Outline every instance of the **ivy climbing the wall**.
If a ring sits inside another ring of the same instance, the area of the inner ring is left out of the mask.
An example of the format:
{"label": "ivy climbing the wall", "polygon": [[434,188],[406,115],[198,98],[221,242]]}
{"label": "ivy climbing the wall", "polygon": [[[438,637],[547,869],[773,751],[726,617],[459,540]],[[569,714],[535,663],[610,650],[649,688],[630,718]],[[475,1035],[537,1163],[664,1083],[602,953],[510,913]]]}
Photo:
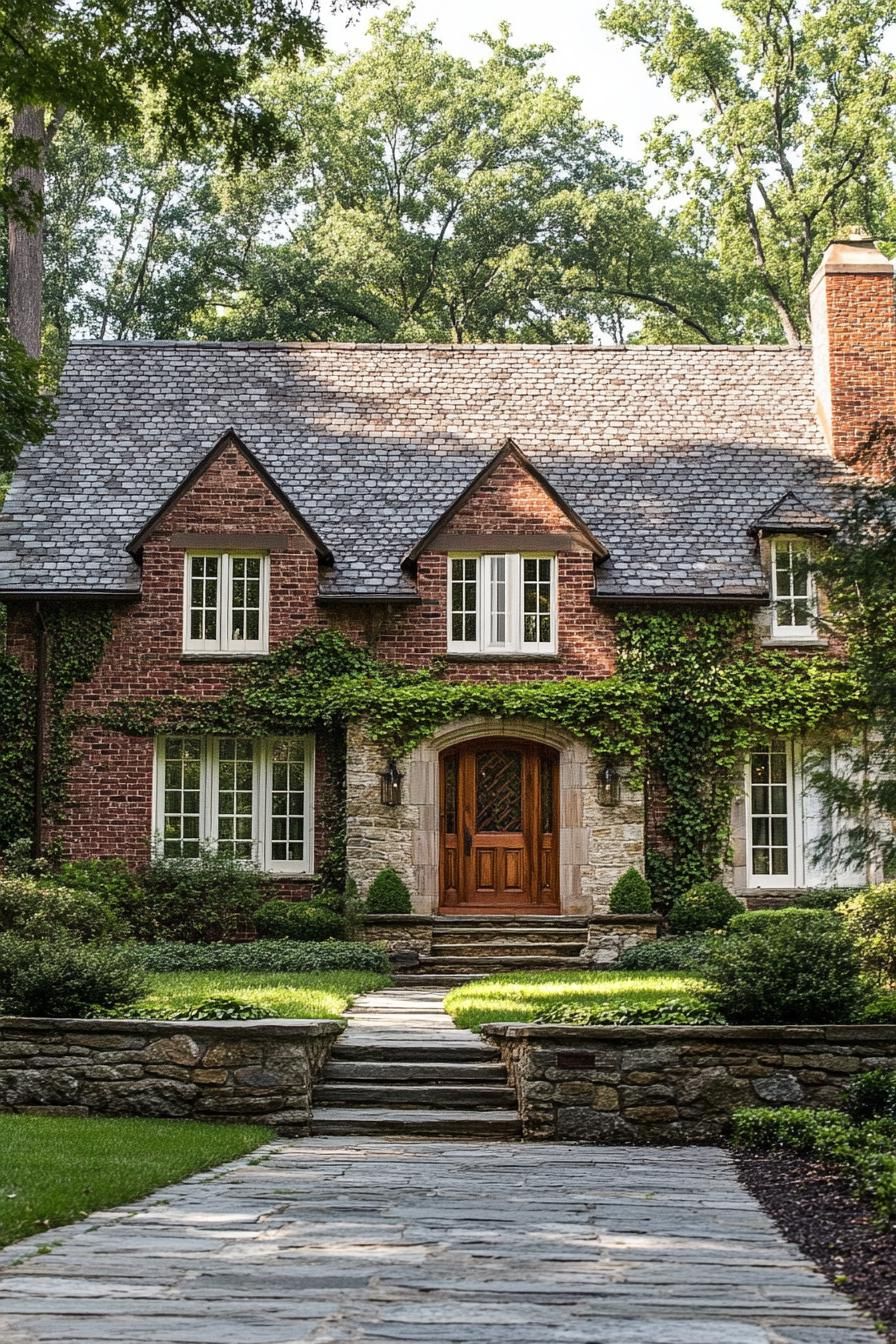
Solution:
{"label": "ivy climbing the wall", "polygon": [[651,687],[652,705],[645,745],[648,817],[658,845],[648,851],[648,874],[656,899],[665,905],[693,884],[719,877],[729,849],[731,804],[741,786],[743,758],[748,748],[773,735],[796,737],[839,722],[861,722],[866,706],[853,671],[841,661],[816,654],[810,657],[757,647],[751,613],[736,610],[720,612],[624,612],[617,618],[621,678]]}

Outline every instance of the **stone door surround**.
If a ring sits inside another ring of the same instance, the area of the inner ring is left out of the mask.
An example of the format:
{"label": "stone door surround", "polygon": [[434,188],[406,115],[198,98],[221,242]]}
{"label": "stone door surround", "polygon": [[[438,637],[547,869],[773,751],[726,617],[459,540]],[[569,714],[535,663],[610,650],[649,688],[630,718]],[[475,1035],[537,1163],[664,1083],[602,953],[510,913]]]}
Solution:
{"label": "stone door surround", "polygon": [[369,739],[363,724],[350,725],[347,756],[347,852],[349,868],[363,896],[376,873],[389,864],[401,874],[411,890],[416,914],[436,914],[439,901],[439,826],[440,754],[447,748],[479,737],[523,739],[553,747],[559,754],[559,889],[561,914],[576,915],[606,912],[612,883],[630,866],[643,871],[644,833],[643,790],[629,788],[624,769],[620,803],[613,808],[599,805],[598,773],[602,763],[585,740],[545,722],[518,717],[499,720],[484,716],[470,716],[438,729],[397,763],[404,776],[402,805],[391,808],[380,803],[380,772],[386,764],[383,749]]}

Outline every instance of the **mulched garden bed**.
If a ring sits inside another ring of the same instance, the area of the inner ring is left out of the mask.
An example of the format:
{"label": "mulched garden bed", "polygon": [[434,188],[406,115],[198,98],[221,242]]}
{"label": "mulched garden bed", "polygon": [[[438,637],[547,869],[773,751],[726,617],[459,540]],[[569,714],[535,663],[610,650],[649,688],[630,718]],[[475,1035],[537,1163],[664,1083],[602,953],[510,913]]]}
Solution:
{"label": "mulched garden bed", "polygon": [[870,1203],[854,1197],[836,1166],[793,1154],[758,1155],[733,1154],[742,1182],[791,1241],[816,1263],[836,1286],[844,1291],[885,1330],[881,1337],[896,1344],[896,1227],[883,1232],[876,1226]]}

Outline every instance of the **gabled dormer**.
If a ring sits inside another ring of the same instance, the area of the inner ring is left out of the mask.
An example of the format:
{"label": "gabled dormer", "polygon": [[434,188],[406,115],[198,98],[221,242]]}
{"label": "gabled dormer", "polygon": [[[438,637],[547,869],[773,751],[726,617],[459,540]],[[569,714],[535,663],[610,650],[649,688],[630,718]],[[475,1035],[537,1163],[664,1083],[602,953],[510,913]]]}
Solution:
{"label": "gabled dormer", "polygon": [[143,562],[145,577],[147,553],[158,557],[170,592],[170,553],[178,553],[181,573],[182,652],[193,655],[250,656],[267,652],[271,625],[272,567],[280,556],[303,556],[312,563],[315,583],[318,564],[332,564],[332,554],[262,465],[232,429],[227,431],[170,495],[129,544],[128,551]]}
{"label": "gabled dormer", "polygon": [[446,555],[447,648],[449,653],[499,655],[553,654],[558,648],[558,556],[572,551],[590,557],[592,567],[607,557],[607,550],[513,440],[508,438],[500,450],[404,557],[403,566],[413,573],[422,557],[430,553]]}
{"label": "gabled dormer", "polygon": [[834,525],[831,519],[805,503],[792,491],[787,491],[774,505],[759,516],[749,530],[756,536],[764,569],[768,576],[770,598],[768,624],[768,632],[772,642],[794,644],[819,642],[819,593],[815,578],[813,560],[819,539],[833,533]]}

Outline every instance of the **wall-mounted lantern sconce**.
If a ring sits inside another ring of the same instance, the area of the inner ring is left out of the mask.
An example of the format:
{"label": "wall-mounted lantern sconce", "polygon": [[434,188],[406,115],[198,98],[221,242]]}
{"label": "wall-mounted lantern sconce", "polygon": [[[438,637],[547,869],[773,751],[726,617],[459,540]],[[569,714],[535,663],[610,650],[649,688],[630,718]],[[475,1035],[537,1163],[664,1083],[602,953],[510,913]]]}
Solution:
{"label": "wall-mounted lantern sconce", "polygon": [[403,776],[399,770],[394,759],[389,759],[386,769],[380,774],[381,786],[381,804],[392,807],[400,805],[401,801],[401,787]]}
{"label": "wall-mounted lantern sconce", "polygon": [[619,804],[621,795],[621,779],[618,769],[610,762],[606,762],[599,775],[599,793],[598,800],[601,806],[615,806]]}

